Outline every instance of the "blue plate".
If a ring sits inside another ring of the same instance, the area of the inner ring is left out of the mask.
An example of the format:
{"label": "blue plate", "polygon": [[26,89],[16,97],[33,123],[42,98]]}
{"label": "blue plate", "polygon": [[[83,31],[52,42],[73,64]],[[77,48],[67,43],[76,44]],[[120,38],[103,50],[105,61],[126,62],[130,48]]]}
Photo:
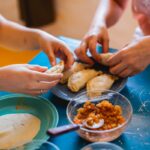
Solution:
{"label": "blue plate", "polygon": [[[67,84],[57,84],[56,86],[51,89],[51,91],[52,93],[60,98],[68,101],[73,100],[76,95],[86,91],[86,88],[81,89],[80,91],[75,93],[70,91],[67,86]],[[120,79],[116,80],[110,89],[111,90],[118,92],[120,92],[125,86],[127,82],[127,78],[118,78]],[[92,67],[96,70],[100,70],[104,72],[105,73],[110,74],[109,69],[108,67],[104,66],[101,65],[95,62],[95,65]]]}
{"label": "blue plate", "polygon": [[58,113],[55,107],[51,102],[44,98],[40,97],[36,97],[24,95],[18,94],[11,94],[13,95],[8,95],[0,97],[0,116],[2,115],[16,113],[27,113],[32,114],[39,118],[41,121],[41,125],[40,130],[34,139],[46,140],[50,137],[46,134],[46,131],[50,128],[56,127],[59,119],[58,114]]}

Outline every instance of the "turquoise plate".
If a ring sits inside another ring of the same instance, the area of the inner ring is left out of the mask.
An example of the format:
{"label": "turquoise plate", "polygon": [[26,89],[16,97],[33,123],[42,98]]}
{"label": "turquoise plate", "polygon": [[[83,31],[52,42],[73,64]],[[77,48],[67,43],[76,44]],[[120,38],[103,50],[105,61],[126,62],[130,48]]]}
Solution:
{"label": "turquoise plate", "polygon": [[41,121],[41,126],[40,130],[34,139],[46,140],[50,137],[46,134],[46,131],[50,128],[56,127],[59,119],[58,114],[58,113],[55,107],[51,102],[44,98],[40,97],[36,97],[24,95],[18,94],[11,94],[13,95],[8,95],[0,97],[0,116],[5,114],[20,113],[27,113],[32,114],[38,117]]}

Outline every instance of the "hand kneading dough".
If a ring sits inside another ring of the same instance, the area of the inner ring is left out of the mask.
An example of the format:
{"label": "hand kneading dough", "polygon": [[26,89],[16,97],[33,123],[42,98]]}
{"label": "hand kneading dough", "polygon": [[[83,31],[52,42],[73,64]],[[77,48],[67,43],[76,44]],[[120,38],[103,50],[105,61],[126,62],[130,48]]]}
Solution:
{"label": "hand kneading dough", "polygon": [[41,121],[36,117],[30,114],[20,113],[18,114],[9,114],[1,116],[0,117],[0,149],[10,149],[15,148],[31,141],[37,134],[40,128]]}
{"label": "hand kneading dough", "polygon": [[74,62],[74,63],[70,69],[63,72],[63,77],[61,78],[60,83],[63,84],[67,83],[69,78],[72,74],[87,68],[88,68],[92,67],[90,65],[78,62]]}
{"label": "hand kneading dough", "polygon": [[62,60],[61,62],[47,70],[46,73],[62,73],[64,69],[64,62]]}
{"label": "hand kneading dough", "polygon": [[68,82],[68,88],[73,92],[78,92],[81,88],[85,87],[87,82],[91,79],[95,77],[102,72],[98,71],[97,71],[93,69],[86,69],[84,70],[83,70],[73,74],[69,79]]}
{"label": "hand kneading dough", "polygon": [[110,75],[106,74],[102,74],[102,75],[96,77],[92,79],[87,83],[87,88],[86,86],[87,90],[87,95],[90,97],[96,97],[101,95],[102,93],[101,89],[102,90],[106,90],[110,89],[113,84],[117,78],[117,77]]}

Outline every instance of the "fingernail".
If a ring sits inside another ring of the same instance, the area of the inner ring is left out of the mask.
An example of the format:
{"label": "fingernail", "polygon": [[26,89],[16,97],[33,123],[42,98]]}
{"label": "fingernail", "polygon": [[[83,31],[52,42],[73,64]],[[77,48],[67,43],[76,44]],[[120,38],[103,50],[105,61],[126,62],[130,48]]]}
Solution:
{"label": "fingernail", "polygon": [[60,78],[64,77],[63,76],[63,74],[61,73],[59,73]]}
{"label": "fingernail", "polygon": [[55,62],[52,62],[51,65],[54,66],[55,66]]}

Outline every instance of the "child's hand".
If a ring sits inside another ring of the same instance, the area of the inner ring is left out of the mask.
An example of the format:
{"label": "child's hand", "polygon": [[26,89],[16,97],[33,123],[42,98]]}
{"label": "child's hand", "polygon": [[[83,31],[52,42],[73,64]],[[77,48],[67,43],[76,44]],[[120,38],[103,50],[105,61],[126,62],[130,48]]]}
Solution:
{"label": "child's hand", "polygon": [[52,65],[52,66],[56,65],[56,57],[60,58],[60,59],[64,60],[65,64],[65,68],[70,68],[74,61],[73,55],[70,51],[67,45],[63,42],[47,33],[42,31],[39,31],[39,36],[40,34],[38,41],[39,39],[40,49],[41,49],[47,54]]}
{"label": "child's hand", "polygon": [[17,65],[11,65],[3,67],[0,68],[0,90],[18,93],[22,93],[32,95],[38,95],[47,92],[47,91],[58,83],[62,76],[62,74],[61,73],[57,74],[48,74],[44,73],[47,69],[48,68],[36,65],[23,64],[19,64]]}

